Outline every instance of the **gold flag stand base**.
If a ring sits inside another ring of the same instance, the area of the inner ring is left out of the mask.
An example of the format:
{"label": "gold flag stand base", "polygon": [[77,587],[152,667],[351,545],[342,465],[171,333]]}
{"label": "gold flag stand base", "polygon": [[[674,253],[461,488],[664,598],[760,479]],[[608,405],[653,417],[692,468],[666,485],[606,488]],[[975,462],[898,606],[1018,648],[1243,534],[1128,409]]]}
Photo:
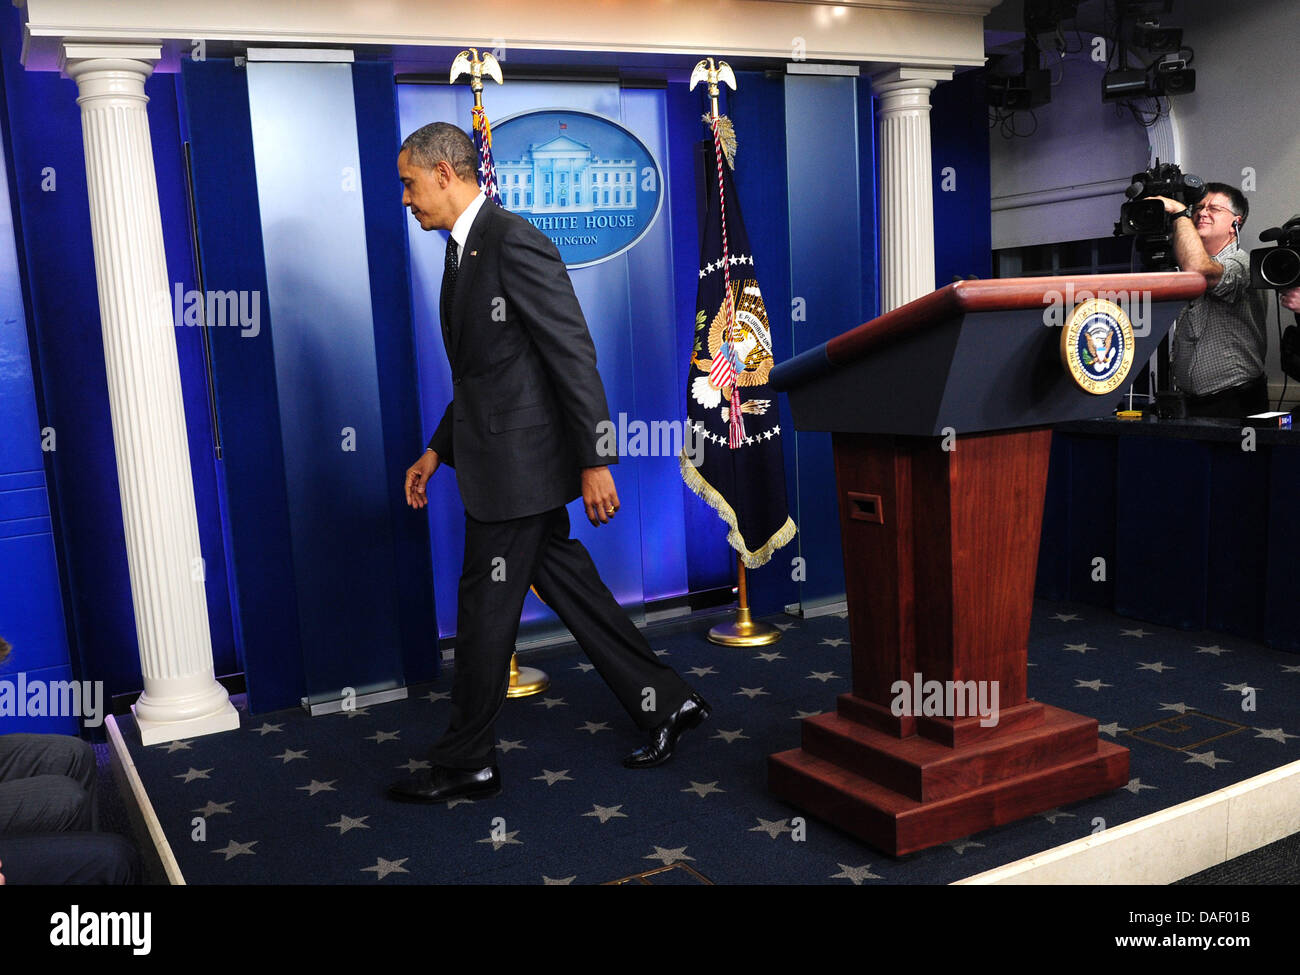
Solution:
{"label": "gold flag stand base", "polygon": [[782,632],[770,624],[753,622],[748,607],[740,607],[737,612],[737,619],[733,622],[712,627],[709,631],[707,637],[711,642],[725,646],[744,647],[766,646],[779,641]]}
{"label": "gold flag stand base", "polygon": [[507,693],[507,698],[517,698],[531,696],[542,693],[549,688],[549,678],[542,670],[532,667],[518,667],[516,655],[512,655],[510,669],[510,681]]}
{"label": "gold flag stand base", "polygon": [[737,556],[739,604],[734,622],[712,626],[707,635],[709,641],[720,645],[736,647],[753,647],[771,645],[781,638],[781,631],[772,625],[753,621],[747,599],[747,581],[745,565]]}

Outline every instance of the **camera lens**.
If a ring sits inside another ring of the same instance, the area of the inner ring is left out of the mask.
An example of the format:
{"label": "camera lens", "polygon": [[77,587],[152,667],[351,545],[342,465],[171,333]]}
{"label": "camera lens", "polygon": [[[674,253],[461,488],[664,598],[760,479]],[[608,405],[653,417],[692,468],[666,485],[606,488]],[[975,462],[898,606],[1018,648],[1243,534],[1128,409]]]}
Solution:
{"label": "camera lens", "polygon": [[1300,254],[1290,248],[1278,247],[1266,252],[1260,263],[1260,274],[1271,288],[1290,288],[1300,282]]}

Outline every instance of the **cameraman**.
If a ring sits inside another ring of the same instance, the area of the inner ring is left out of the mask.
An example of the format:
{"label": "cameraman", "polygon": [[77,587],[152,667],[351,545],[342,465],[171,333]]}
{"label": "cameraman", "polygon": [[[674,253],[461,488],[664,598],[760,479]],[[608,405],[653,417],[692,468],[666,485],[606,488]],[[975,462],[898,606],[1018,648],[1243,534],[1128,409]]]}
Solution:
{"label": "cameraman", "polygon": [[1208,281],[1205,295],[1189,303],[1176,322],[1171,354],[1173,379],[1186,396],[1187,416],[1239,418],[1268,409],[1268,388],[1265,368],[1267,303],[1263,292],[1250,288],[1250,254],[1239,246],[1239,233],[1248,215],[1249,205],[1240,190],[1223,183],[1205,183],[1205,196],[1193,207],[1166,197],[1156,197],[1173,217],[1173,250],[1179,269],[1201,273]]}

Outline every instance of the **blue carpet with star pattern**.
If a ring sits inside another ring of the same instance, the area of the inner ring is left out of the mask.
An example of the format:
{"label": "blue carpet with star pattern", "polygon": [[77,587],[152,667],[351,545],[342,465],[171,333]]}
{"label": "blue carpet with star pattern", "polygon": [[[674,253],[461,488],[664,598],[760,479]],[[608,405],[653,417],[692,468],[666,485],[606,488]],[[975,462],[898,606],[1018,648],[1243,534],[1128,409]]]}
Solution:
{"label": "blue carpet with star pattern", "polygon": [[437,685],[412,688],[408,700],[315,718],[296,710],[244,719],[239,731],[144,748],[129,716],[118,719],[148,793],[188,884],[602,884],[880,884],[952,882],[1204,794],[1300,758],[1295,702],[1300,691],[1300,657],[1222,634],[1179,631],[1128,621],[1096,608],[1037,602],[1031,634],[1029,692],[1038,700],[1098,718],[1103,736],[1131,749],[1131,779],[1124,789],[895,860],[773,798],[766,790],[766,756],[799,745],[799,718],[833,708],[836,696],[850,689],[848,627],[843,615],[809,619],[775,618],[785,635],[775,646],[743,651],[710,644],[699,623],[665,625],[646,631],[653,645],[714,707],[708,722],[684,737],[673,760],[659,769],[630,771],[619,764],[643,740],[579,650],[571,644],[528,657],[552,677],[546,695],[507,702],[496,727],[504,792],[494,799],[429,806],[397,804],[384,797],[387,784],[420,766],[447,721],[450,672]]}

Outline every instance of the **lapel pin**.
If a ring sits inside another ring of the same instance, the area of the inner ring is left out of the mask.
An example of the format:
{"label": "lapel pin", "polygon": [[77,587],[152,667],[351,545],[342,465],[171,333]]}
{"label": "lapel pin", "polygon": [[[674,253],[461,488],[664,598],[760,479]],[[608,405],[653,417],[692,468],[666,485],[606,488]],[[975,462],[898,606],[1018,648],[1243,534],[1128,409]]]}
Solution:
{"label": "lapel pin", "polygon": [[478,250],[473,250],[469,253],[471,257],[476,257],[478,252],[476,251]]}

